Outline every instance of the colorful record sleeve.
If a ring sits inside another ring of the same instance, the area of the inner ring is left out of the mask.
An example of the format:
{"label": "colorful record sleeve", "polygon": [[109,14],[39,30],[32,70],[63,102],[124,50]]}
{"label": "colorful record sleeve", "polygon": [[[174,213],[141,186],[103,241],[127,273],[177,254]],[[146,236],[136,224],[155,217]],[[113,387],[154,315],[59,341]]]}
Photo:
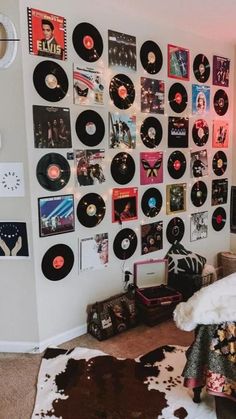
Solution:
{"label": "colorful record sleeve", "polygon": [[127,69],[131,70],[136,71],[136,37],[122,33],[111,30],[108,30],[108,57],[109,67],[117,67],[123,70],[127,70]]}
{"label": "colorful record sleeve", "polygon": [[80,253],[79,251],[80,259],[80,271],[90,271],[95,270],[102,269],[108,266],[109,256],[109,248],[108,233],[100,233],[90,237],[81,239],[80,242]]}
{"label": "colorful record sleeve", "polygon": [[199,147],[200,147],[206,144],[208,140],[209,136],[209,128],[207,122],[203,119],[197,119],[194,123],[192,129],[192,135],[194,143]]}
{"label": "colorful record sleeve", "polygon": [[118,113],[109,113],[109,147],[112,148],[132,148],[132,149],[136,147],[136,115],[130,115]]}
{"label": "colorful record sleeve", "polygon": [[153,252],[157,251],[163,248],[163,221],[158,221],[160,222],[156,222],[148,224],[141,225],[141,254],[144,255]]}
{"label": "colorful record sleeve", "polygon": [[205,211],[204,212],[200,212],[191,214],[190,223],[190,242],[195,241],[201,239],[207,238],[208,234],[208,213],[209,212]]}
{"label": "colorful record sleeve", "polygon": [[77,179],[79,186],[99,185],[105,182],[104,169],[105,153],[104,149],[87,149],[85,150],[75,150],[75,159],[76,167]]}
{"label": "colorful record sleeve", "polygon": [[173,117],[168,117],[168,147],[171,148],[187,148],[188,146],[189,123],[189,118]]}
{"label": "colorful record sleeve", "polygon": [[8,222],[0,221],[0,257],[8,258],[23,257],[29,257],[28,243],[26,223],[22,222]]}
{"label": "colorful record sleeve", "polygon": [[208,175],[208,166],[207,151],[205,148],[204,150],[200,150],[195,152],[190,152],[191,161],[190,162],[191,177],[193,177],[197,178]]}
{"label": "colorful record sleeve", "polygon": [[189,51],[188,49],[168,44],[168,77],[184,80],[189,80],[189,62],[190,60],[189,55]]}
{"label": "colorful record sleeve", "polygon": [[151,113],[164,114],[164,103],[165,85],[164,81],[156,80],[148,78],[142,77],[141,78],[141,112],[147,113]]}
{"label": "colorful record sleeve", "polygon": [[89,68],[81,68],[80,66],[74,65],[73,76],[73,84],[74,100],[74,104],[79,105],[93,106],[100,105],[104,105],[104,85],[105,85],[103,72],[101,70]]}
{"label": "colorful record sleeve", "polygon": [[28,8],[28,23],[29,45],[29,50],[30,54],[61,60],[65,60],[67,57],[66,24],[66,20],[64,17],[60,16],[47,12],[32,8]]}
{"label": "colorful record sleeve", "polygon": [[192,87],[192,113],[194,114],[203,115],[210,112],[210,88],[209,86],[205,86],[193,84]]}
{"label": "colorful record sleeve", "polygon": [[228,191],[228,179],[226,178],[224,179],[218,179],[212,180],[212,203],[211,201],[212,206],[225,204],[227,203]]}
{"label": "colorful record sleeve", "polygon": [[213,131],[212,146],[215,148],[228,148],[229,140],[229,123],[226,121],[218,120],[214,120],[213,123]]}
{"label": "colorful record sleeve", "polygon": [[39,227],[39,233],[40,237],[50,236],[75,231],[74,202],[73,195],[60,195],[62,196],[46,197],[38,198]]}
{"label": "colorful record sleeve", "polygon": [[228,87],[229,85],[230,64],[230,59],[214,55],[213,58],[213,85]]}
{"label": "colorful record sleeve", "polygon": [[166,188],[166,197],[167,195],[166,208],[167,214],[172,214],[186,211],[186,194],[187,184],[185,183],[181,183],[179,184],[175,184],[167,185]]}
{"label": "colorful record sleeve", "polygon": [[138,194],[138,188],[116,188],[112,190],[112,223],[117,222],[121,223],[124,221],[129,221],[134,220],[138,218],[137,212]]}
{"label": "colorful record sleeve", "polygon": [[147,185],[161,183],[163,182],[163,152],[141,152],[140,155],[140,184],[143,185]]}
{"label": "colorful record sleeve", "polygon": [[33,105],[34,138],[34,148],[72,148],[71,132],[70,117],[70,112],[69,108],[63,108],[47,106],[39,106]]}

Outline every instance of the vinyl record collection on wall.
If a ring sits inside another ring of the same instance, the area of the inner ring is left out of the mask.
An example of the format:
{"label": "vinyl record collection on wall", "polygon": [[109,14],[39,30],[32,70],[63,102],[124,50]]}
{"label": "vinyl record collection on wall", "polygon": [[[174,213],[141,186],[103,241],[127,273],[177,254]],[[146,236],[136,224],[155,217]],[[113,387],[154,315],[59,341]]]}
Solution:
{"label": "vinyl record collection on wall", "polygon": [[[73,29],[72,43],[78,58],[73,65],[73,73],[68,74],[63,67],[63,61],[70,58],[67,51],[66,18],[54,14],[28,8],[29,54],[45,57],[35,66],[32,76],[34,87],[40,97],[48,102],[45,106],[33,103],[34,149],[45,149],[45,154],[39,159],[35,169],[38,183],[52,195],[38,197],[39,234],[41,238],[61,234],[59,245],[57,240],[44,254],[41,265],[44,276],[53,281],[63,279],[71,270],[75,259],[74,251],[63,243],[63,234],[75,231],[75,216],[82,226],[88,228],[89,233],[85,238],[80,235],[79,266],[81,270],[97,269],[109,265],[109,246],[118,260],[126,260],[135,254],[139,242],[142,256],[162,249],[165,241],[171,244],[184,238],[186,227],[180,215],[188,210],[188,200],[197,210],[189,216],[190,241],[207,238],[208,232],[209,204],[206,208],[207,198],[211,197],[211,206],[218,206],[212,209],[211,224],[216,234],[224,228],[226,221],[226,211],[222,205],[227,203],[228,186],[227,171],[227,151],[229,144],[229,124],[227,117],[229,102],[228,95],[230,59],[219,56],[206,57],[201,51],[192,58],[189,49],[167,44],[167,63],[163,58],[163,52],[155,40],[146,40],[139,47],[134,36],[108,29],[107,39],[103,39],[98,28],[87,22],[81,22]],[[106,184],[108,177],[113,186],[110,196],[112,213],[108,213],[101,186]],[[63,105],[71,85],[73,85],[73,96],[71,106],[77,105],[78,112],[75,120],[71,120],[70,107]],[[93,234],[92,229],[99,225],[102,232],[104,220],[117,226],[116,234],[111,231]],[[81,195],[79,199],[66,188],[72,177]],[[166,67],[166,79],[158,80],[158,72]],[[107,65],[104,65],[104,42],[108,45]],[[105,76],[108,66],[113,72],[109,81]],[[165,169],[174,183],[166,184]],[[139,71],[138,86],[131,77]],[[168,222],[159,219],[162,213],[169,216]],[[204,180],[208,176],[211,180],[211,191]],[[100,110],[106,111],[108,124],[102,117]],[[218,86],[214,93],[211,98],[211,85]],[[72,123],[78,138],[72,138]],[[165,185],[166,199],[162,192],[161,185]],[[167,92],[167,82],[174,79]],[[192,129],[190,129],[190,113],[193,119]],[[135,228],[129,228],[129,221],[134,223]],[[214,156],[209,162],[209,150]],[[46,32],[50,32],[54,36],[50,39]]]}

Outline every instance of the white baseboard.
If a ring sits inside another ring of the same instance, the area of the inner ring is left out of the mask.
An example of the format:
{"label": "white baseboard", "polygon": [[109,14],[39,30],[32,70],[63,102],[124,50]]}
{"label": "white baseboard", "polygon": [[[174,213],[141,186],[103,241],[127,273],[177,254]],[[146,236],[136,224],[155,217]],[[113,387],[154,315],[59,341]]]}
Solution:
{"label": "white baseboard", "polygon": [[85,325],[80,326],[57,335],[40,342],[36,342],[8,341],[0,341],[0,352],[19,353],[40,353],[44,351],[48,346],[55,346],[59,345],[84,334],[87,332],[87,324],[83,324]]}

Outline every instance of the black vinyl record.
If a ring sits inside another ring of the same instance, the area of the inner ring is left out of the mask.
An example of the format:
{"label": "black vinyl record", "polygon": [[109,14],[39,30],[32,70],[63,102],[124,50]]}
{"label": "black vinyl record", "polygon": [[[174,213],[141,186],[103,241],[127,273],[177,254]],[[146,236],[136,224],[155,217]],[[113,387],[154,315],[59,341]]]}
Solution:
{"label": "black vinyl record", "polygon": [[101,196],[95,193],[89,193],[85,195],[80,199],[80,200],[77,207],[77,217],[80,223],[86,227],[94,227],[100,223],[103,220],[106,210],[105,202]]}
{"label": "black vinyl record", "polygon": [[209,61],[206,56],[202,54],[198,54],[195,58],[193,64],[193,71],[196,78],[200,83],[205,83],[208,79],[210,75],[210,66]]}
{"label": "black vinyl record", "polygon": [[98,60],[101,56],[103,51],[103,41],[101,36],[98,30],[92,24],[85,22],[78,24],[75,28],[73,32],[72,39],[74,48],[77,54],[84,60],[88,62],[94,62]]}
{"label": "black vinyl record", "polygon": [[72,249],[68,246],[64,244],[57,244],[48,249],[46,253],[44,254],[41,265],[42,271],[45,277],[50,280],[55,281],[61,280],[68,275],[72,268],[74,263],[74,255]]}
{"label": "black vinyl record", "polygon": [[38,181],[43,188],[50,191],[57,191],[61,189],[66,186],[70,178],[70,166],[66,159],[61,154],[55,153],[48,153],[41,158],[37,164],[36,173]]}
{"label": "black vinyl record", "polygon": [[169,103],[171,108],[174,112],[179,113],[183,112],[187,106],[188,98],[187,92],[184,86],[180,83],[175,83],[170,87],[169,91],[168,96]]}
{"label": "black vinyl record", "polygon": [[209,136],[209,128],[207,122],[203,119],[199,119],[195,121],[192,130],[192,135],[194,142],[197,146],[202,146],[206,144],[208,140]]}
{"label": "black vinyl record", "polygon": [[85,110],[77,117],[76,124],[76,132],[79,139],[83,144],[89,147],[93,147],[98,145],[102,140],[104,136],[105,131],[105,127],[104,122],[102,118],[96,111],[90,110]]}
{"label": "black vinyl record", "polygon": [[226,212],[223,207],[217,207],[213,213],[212,218],[212,225],[214,229],[214,230],[218,231],[222,230],[226,222]]}
{"label": "black vinyl record", "polygon": [[198,181],[192,186],[191,195],[191,199],[193,204],[197,207],[198,207],[202,206],[205,202],[207,198],[207,188],[206,184],[202,181]]}
{"label": "black vinyl record", "polygon": [[160,143],[162,139],[163,131],[162,126],[160,122],[157,118],[153,117],[147,117],[143,122],[140,129],[140,134],[142,141],[145,146],[149,148],[153,148],[157,147]]}
{"label": "black vinyl record", "polygon": [[226,111],[227,113],[229,103],[227,94],[226,93],[223,89],[218,89],[220,90],[217,90],[214,96],[214,108],[216,113],[221,116],[225,115]]}
{"label": "black vinyl record", "polygon": [[150,74],[155,74],[159,72],[162,66],[163,62],[163,58],[161,50],[157,44],[153,41],[149,40],[145,42],[144,42],[140,50],[140,58],[143,68]]}
{"label": "black vinyl record", "polygon": [[117,234],[114,240],[113,245],[113,250],[115,254],[118,259],[125,260],[131,257],[134,253],[137,247],[137,236],[135,232],[131,229],[127,228],[124,228]]}
{"label": "black vinyl record", "polygon": [[175,179],[179,179],[180,178],[184,175],[186,168],[186,159],[184,155],[181,151],[176,150],[169,156],[168,163],[168,171],[171,177]]}
{"label": "black vinyl record", "polygon": [[146,217],[154,217],[158,215],[161,209],[163,200],[162,201],[162,196],[159,190],[155,188],[149,188],[149,189],[145,191],[142,197],[141,204],[142,210]]}
{"label": "black vinyl record", "polygon": [[135,164],[134,160],[130,154],[123,152],[119,152],[121,153],[116,154],[113,159],[111,163],[111,174],[114,180],[118,183],[123,185],[129,183],[132,179],[135,173]]}
{"label": "black vinyl record", "polygon": [[120,109],[127,109],[133,104],[135,97],[135,92],[134,85],[130,78],[127,76],[123,74],[117,74],[117,75],[113,77],[110,83],[109,90],[110,96],[115,106],[119,108]]}
{"label": "black vinyl record", "polygon": [[171,219],[167,226],[166,235],[169,242],[170,243],[172,244],[176,242],[180,242],[182,239],[184,235],[185,229],[184,223],[182,219],[178,217],[174,217],[176,218]]}
{"label": "black vinyl record", "polygon": [[66,96],[68,89],[68,79],[66,74],[64,70],[60,65],[55,62],[51,61],[42,61],[35,67],[33,75],[33,81],[35,88],[40,96],[44,99],[51,102],[56,102],[62,99]]}
{"label": "black vinyl record", "polygon": [[226,154],[222,151],[218,151],[214,156],[213,158],[212,165],[213,170],[216,175],[219,176],[223,175],[225,173],[227,166],[227,159]]}

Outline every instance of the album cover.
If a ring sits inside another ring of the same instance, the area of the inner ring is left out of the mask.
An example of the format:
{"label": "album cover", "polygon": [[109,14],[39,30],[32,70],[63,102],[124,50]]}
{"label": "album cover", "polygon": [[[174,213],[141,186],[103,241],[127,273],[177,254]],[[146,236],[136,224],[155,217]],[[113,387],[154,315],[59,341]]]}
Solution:
{"label": "album cover", "polygon": [[62,196],[46,197],[38,198],[39,225],[39,233],[40,237],[43,237],[60,234],[74,231],[75,227],[74,210],[74,200],[73,195],[60,195]]}
{"label": "album cover", "polygon": [[141,77],[141,112],[148,113],[153,113],[164,114],[164,101],[165,85],[164,81],[159,80],[155,80],[150,78]]}
{"label": "album cover", "polygon": [[195,114],[202,115],[210,112],[210,88],[209,86],[192,84],[192,113]]}
{"label": "album cover", "polygon": [[189,51],[188,49],[168,44],[168,77],[175,78],[183,80],[189,80]]}
{"label": "album cover", "polygon": [[166,208],[167,214],[171,214],[179,212],[183,212],[186,211],[186,192],[187,184],[185,183],[181,183],[179,184],[175,184],[167,185],[166,188]]}
{"label": "album cover", "polygon": [[108,30],[108,57],[109,67],[118,67],[123,70],[131,70],[136,71],[136,37],[122,33],[111,30]]}
{"label": "album cover", "polygon": [[189,121],[189,118],[177,117],[169,117],[168,120],[168,147],[173,148],[187,148],[188,146]]}
{"label": "album cover", "polygon": [[70,112],[69,108],[63,108],[47,106],[41,106],[33,105],[33,113],[34,135],[34,148],[72,148],[71,132],[70,117]]}
{"label": "album cover", "polygon": [[0,197],[21,197],[25,196],[24,179],[24,174],[23,163],[13,162],[5,163],[0,163]]}
{"label": "album cover", "polygon": [[32,8],[28,8],[28,22],[29,44],[29,51],[31,54],[56,59],[63,60],[67,59],[66,25],[66,20],[64,17],[60,16],[47,12]]}
{"label": "album cover", "polygon": [[228,179],[226,178],[224,179],[218,179],[212,180],[212,206],[225,204],[227,203],[228,191]]}
{"label": "album cover", "polygon": [[78,182],[80,186],[98,185],[105,182],[104,170],[104,166],[105,154],[104,149],[88,149],[84,150],[75,150],[75,158],[77,177]]}
{"label": "album cover", "polygon": [[143,185],[162,183],[163,181],[163,152],[141,152],[140,155],[140,184]]}
{"label": "album cover", "polygon": [[114,188],[112,191],[112,223],[117,222],[121,223],[124,221],[129,221],[134,220],[138,218],[137,212],[138,198],[138,188]]}
{"label": "album cover", "polygon": [[109,113],[109,148],[136,148],[136,115],[129,115],[117,113]]}
{"label": "album cover", "polygon": [[148,224],[141,225],[141,253],[142,255],[157,251],[163,248],[163,221],[158,221],[160,222],[156,222]]}
{"label": "album cover", "polygon": [[191,214],[190,225],[190,241],[195,241],[200,239],[207,238],[208,232],[208,213],[209,212],[206,211],[202,212]]}
{"label": "album cover", "polygon": [[200,177],[208,175],[208,164],[207,153],[207,149],[203,149],[205,150],[201,150],[194,152],[190,152],[191,161],[190,162],[191,177]]}
{"label": "album cover", "polygon": [[108,233],[103,233],[101,234],[97,234],[91,237],[82,239],[80,241],[80,270],[83,271],[102,269],[108,266],[109,250]]}
{"label": "album cover", "polygon": [[79,105],[93,106],[96,105],[104,105],[104,84],[105,86],[103,70],[98,69],[86,68],[82,68],[78,66],[74,65],[73,74],[73,84],[74,100],[74,104]]}
{"label": "album cover", "polygon": [[228,87],[229,85],[230,62],[230,59],[214,55],[213,58],[213,85]]}
{"label": "album cover", "polygon": [[227,121],[221,120],[214,120],[213,123],[213,137],[212,146],[215,148],[228,148],[229,138],[229,124]]}
{"label": "album cover", "polygon": [[9,258],[21,257],[25,257],[29,256],[28,245],[27,232],[26,223],[22,222],[0,222],[0,257]]}

